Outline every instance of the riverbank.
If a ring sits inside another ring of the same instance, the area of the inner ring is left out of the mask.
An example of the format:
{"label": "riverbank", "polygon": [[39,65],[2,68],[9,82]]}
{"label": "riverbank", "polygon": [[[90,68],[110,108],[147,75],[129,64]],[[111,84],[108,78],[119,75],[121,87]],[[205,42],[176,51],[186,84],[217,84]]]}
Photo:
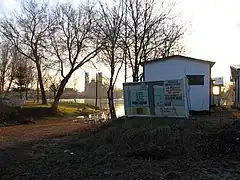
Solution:
{"label": "riverbank", "polygon": [[56,137],[65,136],[72,134],[76,132],[81,132],[93,127],[98,126],[98,124],[86,124],[84,120],[90,115],[94,116],[94,115],[103,113],[105,111],[97,109],[93,106],[81,103],[65,102],[60,102],[59,107],[59,114],[52,114],[51,109],[51,104],[44,105],[37,103],[31,102],[27,102],[22,108],[17,115],[12,115],[1,124],[0,129],[0,149],[2,149],[26,142],[35,142],[43,139]]}
{"label": "riverbank", "polygon": [[94,106],[82,103],[66,102],[60,102],[59,105],[59,112],[56,114],[52,114],[51,108],[51,104],[45,105],[43,105],[39,103],[29,102],[28,102],[15,114],[9,114],[3,122],[2,120],[2,125],[6,126],[7,125],[26,124],[31,123],[35,123],[36,121],[43,120],[54,120],[69,119],[73,119],[77,117],[78,116],[88,117],[90,115],[95,116],[103,113],[107,114],[107,110],[100,110],[95,108]]}
{"label": "riverbank", "polygon": [[[59,102],[59,107],[58,105],[59,112],[56,116],[77,116],[87,116],[90,114],[100,113],[102,110],[99,109],[92,105],[83,103],[73,102],[67,102],[61,101],[63,102]],[[41,108],[50,110],[51,104],[45,105],[44,105],[37,103],[31,102],[27,102],[23,108],[22,111],[24,113],[26,111],[32,112],[33,109],[38,109],[40,110]]]}
{"label": "riverbank", "polygon": [[103,126],[92,131],[79,132],[68,136],[46,139],[37,142],[19,145],[14,148],[9,148],[1,152],[0,171],[0,176],[4,179],[172,179],[184,180],[191,179],[240,179],[240,158],[239,127],[233,125],[234,119],[231,118],[232,110],[224,109],[226,110],[216,112],[211,115],[206,115],[197,117],[193,120],[187,120],[164,118],[121,118],[103,125]]}

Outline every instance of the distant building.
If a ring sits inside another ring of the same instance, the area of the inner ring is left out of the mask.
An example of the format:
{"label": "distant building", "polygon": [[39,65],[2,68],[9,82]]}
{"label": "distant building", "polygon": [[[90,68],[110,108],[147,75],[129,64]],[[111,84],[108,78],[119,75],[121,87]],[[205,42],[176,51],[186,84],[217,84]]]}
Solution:
{"label": "distant building", "polygon": [[107,96],[107,89],[108,89],[107,85],[103,84],[103,82],[102,73],[97,73],[96,75],[96,79],[92,79],[90,83],[89,80],[89,74],[87,73],[85,73],[85,87],[84,94],[85,98],[106,98]]}
{"label": "distant building", "polygon": [[89,83],[89,73],[85,72],[85,86],[84,93],[88,91],[87,90]]}
{"label": "distant building", "polygon": [[[103,83],[103,76],[101,72],[96,74],[96,78],[91,80],[91,82],[89,82],[89,73],[85,73],[85,79],[84,96],[86,98],[107,98],[108,85]],[[114,97],[117,98],[122,98],[122,89],[121,91],[117,90],[119,91],[114,92]]]}
{"label": "distant building", "polygon": [[97,73],[97,79],[98,83],[102,84],[103,83],[103,79],[101,71],[100,73]]}
{"label": "distant building", "polygon": [[222,102],[222,95],[224,83],[223,77],[214,77],[216,78],[212,78],[213,91],[212,96],[212,105],[216,105],[220,106]]}

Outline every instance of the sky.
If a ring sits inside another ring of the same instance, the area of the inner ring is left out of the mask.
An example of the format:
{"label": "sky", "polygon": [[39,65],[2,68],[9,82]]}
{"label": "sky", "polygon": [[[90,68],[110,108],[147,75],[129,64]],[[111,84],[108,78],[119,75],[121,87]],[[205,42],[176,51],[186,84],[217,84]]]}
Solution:
{"label": "sky", "polygon": [[[193,57],[216,62],[216,63],[212,69],[212,77],[224,77],[224,81],[229,82],[230,74],[230,65],[235,64],[240,64],[240,58],[239,54],[240,50],[240,14],[239,10],[240,4],[240,0],[177,0],[177,4],[174,10],[177,13],[181,12],[181,19],[187,26],[187,32],[184,41],[185,48],[186,50],[185,55]],[[11,12],[15,8],[19,8],[18,0],[0,0],[0,11]],[[77,84],[77,89],[82,90],[84,89],[84,70],[79,70],[72,79],[78,79]],[[94,69],[95,68],[84,67],[85,71],[90,71],[90,77],[93,77],[97,71],[102,71],[104,76],[108,77],[109,74],[106,68],[98,67],[98,70]],[[70,2],[76,4],[80,0],[49,0],[50,3],[63,2]],[[122,73],[119,77],[117,84],[118,87],[121,87],[124,80],[124,74]],[[73,80],[67,85],[69,86],[73,86]],[[110,2],[113,0],[105,0]],[[130,77],[127,81],[131,81]]]}

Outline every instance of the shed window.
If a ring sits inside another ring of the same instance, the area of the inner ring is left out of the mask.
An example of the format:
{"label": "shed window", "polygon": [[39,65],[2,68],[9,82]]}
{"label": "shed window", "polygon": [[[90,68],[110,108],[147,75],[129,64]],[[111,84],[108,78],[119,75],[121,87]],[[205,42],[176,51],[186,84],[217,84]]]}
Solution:
{"label": "shed window", "polygon": [[204,85],[204,75],[187,75],[188,80],[188,84],[191,85]]}

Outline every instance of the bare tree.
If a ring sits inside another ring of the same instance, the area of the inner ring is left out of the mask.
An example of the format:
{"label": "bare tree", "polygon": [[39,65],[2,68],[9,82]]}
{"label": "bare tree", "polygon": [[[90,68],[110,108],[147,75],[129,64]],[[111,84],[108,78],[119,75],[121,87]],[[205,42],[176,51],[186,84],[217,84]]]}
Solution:
{"label": "bare tree", "polygon": [[11,47],[9,42],[5,41],[6,42],[2,42],[1,46],[1,50],[0,65],[0,93],[3,93],[4,91],[4,87],[6,83],[8,70],[9,70],[11,60],[10,59],[10,49]]}
{"label": "bare tree", "polygon": [[57,97],[56,96],[56,93],[58,89],[58,84],[54,83],[56,84],[52,83],[54,84],[51,84],[49,88],[52,93],[53,91],[53,98]]}
{"label": "bare tree", "polygon": [[47,104],[47,100],[46,98],[44,86],[42,78],[42,65],[43,67],[42,59],[44,58],[44,54],[43,47],[46,46],[47,40],[48,30],[52,23],[51,16],[48,15],[48,7],[46,3],[42,3],[38,1],[34,0],[28,0],[26,1],[22,1],[21,5],[21,9],[20,13],[13,13],[13,18],[8,18],[6,17],[1,21],[0,28],[1,33],[14,45],[19,53],[23,55],[28,59],[34,62],[37,70],[38,80],[40,87],[42,100],[42,104]]}
{"label": "bare tree", "polygon": [[25,98],[27,101],[28,97],[28,91],[29,85],[33,80],[33,67],[32,62],[28,60],[22,55],[20,55],[16,61],[14,66],[15,68],[14,73],[14,83],[18,86],[16,90],[20,92],[20,97],[23,98],[23,94],[22,94],[25,90]]}
{"label": "bare tree", "polygon": [[98,22],[99,31],[97,31],[101,36],[104,43],[104,44],[101,51],[101,60],[104,64],[105,66],[109,68],[110,72],[110,76],[109,81],[107,94],[109,107],[111,118],[116,118],[116,114],[114,102],[114,87],[120,71],[124,62],[123,58],[122,57],[122,48],[121,33],[123,18],[123,4],[124,3],[120,2],[119,3],[115,3],[112,8],[110,8],[106,5],[104,5],[100,3],[101,7],[101,20],[98,20],[99,24]]}
{"label": "bare tree", "polygon": [[154,59],[156,58],[167,57],[173,55],[178,55],[183,53],[184,51],[184,47],[182,41],[183,38],[186,30],[182,24],[176,24],[173,19],[172,21],[168,20],[170,21],[164,25],[162,29],[162,33],[160,38],[158,40],[157,37],[153,43],[155,48],[152,52],[153,53],[149,53],[149,56]]}
{"label": "bare tree", "polygon": [[8,83],[7,87],[5,91],[7,93],[9,92],[11,88],[15,77],[13,76],[15,76],[16,66],[19,56],[19,54],[17,52],[15,47],[13,47],[9,50],[11,50],[10,53],[10,61],[7,73],[7,80],[6,80]]}
{"label": "bare tree", "polygon": [[34,81],[34,67],[32,61],[26,60],[25,61],[25,65],[26,69],[25,71],[26,73],[25,78],[25,82],[24,87],[25,85],[24,89],[25,87],[25,99],[28,100],[28,93],[30,84]]}
{"label": "bare tree", "polygon": [[160,54],[165,55],[169,55],[176,43],[181,37],[177,31],[177,34],[173,26],[168,26],[170,21],[174,21],[174,17],[171,16],[171,12],[173,8],[173,4],[167,8],[163,4],[161,9],[155,9],[156,5],[155,0],[125,0],[126,15],[125,22],[125,27],[123,36],[124,45],[125,43],[126,52],[132,72],[133,81],[139,81],[139,72],[141,63],[153,57],[153,53],[164,47],[165,51]]}
{"label": "bare tree", "polygon": [[0,93],[8,93],[12,85],[12,83],[14,79],[15,66],[17,58],[18,58],[16,50],[11,44],[12,43],[5,39],[2,39],[2,42],[0,46],[0,85]]}
{"label": "bare tree", "polygon": [[53,93],[53,96],[50,94],[49,97],[53,97],[52,99],[54,99],[56,95],[59,85],[59,72],[57,71],[53,74],[49,74],[45,76],[46,78],[44,79],[46,79],[45,83],[46,87],[50,88],[48,89],[50,90],[48,91]]}
{"label": "bare tree", "polygon": [[57,111],[60,98],[63,93],[65,87],[71,77],[73,73],[96,56],[99,52],[101,48],[101,44],[98,43],[99,39],[92,36],[92,32],[95,27],[94,16],[95,14],[92,6],[88,4],[82,5],[75,9],[70,4],[64,4],[56,7],[54,14],[55,22],[56,22],[55,26],[51,31],[55,32],[51,36],[52,55],[57,59],[56,63],[59,64],[62,78],[58,89],[52,105],[52,109],[55,114]]}

